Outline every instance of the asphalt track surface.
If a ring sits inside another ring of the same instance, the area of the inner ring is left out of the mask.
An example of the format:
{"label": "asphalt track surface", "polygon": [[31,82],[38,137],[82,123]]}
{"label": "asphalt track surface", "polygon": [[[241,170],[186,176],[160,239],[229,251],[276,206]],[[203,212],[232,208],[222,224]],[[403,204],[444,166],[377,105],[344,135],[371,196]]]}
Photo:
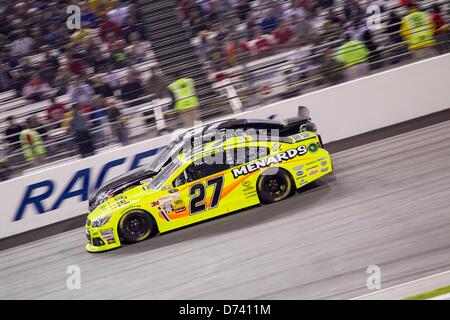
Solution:
{"label": "asphalt track surface", "polygon": [[[298,194],[280,203],[258,207],[166,234],[144,242],[101,254],[90,254],[84,251],[85,239],[81,228],[9,249],[0,252],[0,299],[101,299],[112,298],[180,299],[347,299],[368,293],[366,268],[370,265],[378,265],[381,269],[381,287],[385,288],[450,269],[450,121],[337,153],[333,155],[335,173],[323,179],[317,187]],[[67,268],[70,264],[81,267],[81,290],[67,290]]]}

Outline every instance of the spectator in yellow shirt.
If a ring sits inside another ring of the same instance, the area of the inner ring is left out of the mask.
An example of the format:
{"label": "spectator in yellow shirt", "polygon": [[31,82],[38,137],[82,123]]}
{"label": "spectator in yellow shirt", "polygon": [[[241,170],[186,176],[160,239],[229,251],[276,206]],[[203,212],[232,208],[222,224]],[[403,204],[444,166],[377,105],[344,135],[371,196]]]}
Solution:
{"label": "spectator in yellow shirt", "polygon": [[88,3],[91,11],[95,13],[96,13],[96,15],[100,17],[105,16],[108,11],[111,10],[111,0],[89,0]]}
{"label": "spectator in yellow shirt", "polygon": [[418,10],[417,5],[411,2],[408,6],[409,13],[402,19],[401,24],[400,33],[403,38],[408,44],[408,48],[412,55],[413,60],[417,60],[433,56],[435,53],[433,46],[435,45],[435,41],[433,37],[433,24],[430,16],[425,12]]}
{"label": "spectator in yellow shirt", "polygon": [[78,44],[86,44],[86,41],[88,37],[92,37],[95,36],[96,32],[95,30],[88,28],[83,28],[73,33],[71,37],[72,41],[73,41]]}

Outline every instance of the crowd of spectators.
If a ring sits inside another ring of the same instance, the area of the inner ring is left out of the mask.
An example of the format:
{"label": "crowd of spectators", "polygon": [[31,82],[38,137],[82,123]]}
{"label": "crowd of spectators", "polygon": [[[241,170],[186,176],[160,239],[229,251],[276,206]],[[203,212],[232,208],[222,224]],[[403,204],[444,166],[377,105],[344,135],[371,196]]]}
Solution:
{"label": "crowd of spectators", "polygon": [[[4,141],[5,148],[0,156],[0,179],[7,175],[8,162],[15,164],[21,162],[13,155],[22,153],[22,160],[29,162],[38,162],[55,152],[54,147],[39,147],[49,141],[49,136],[61,132],[78,144],[79,154],[84,157],[93,154],[96,148],[105,144],[104,131],[108,130],[116,142],[128,144],[126,125],[127,118],[124,114],[123,106],[136,104],[135,100],[146,94],[146,84],[142,75],[136,68],[136,64],[147,61],[151,55],[150,37],[143,25],[139,9],[135,1],[107,0],[103,1],[93,0],[74,1],[66,0],[35,0],[31,1],[3,0],[0,4],[0,68],[0,92],[13,91],[16,99],[25,99],[29,104],[42,102],[47,114],[42,119],[35,116],[15,120],[14,116],[8,117]],[[80,9],[80,28],[69,28],[67,23],[72,15],[67,10],[70,5],[77,5]],[[73,143],[65,146],[73,150]],[[8,156],[8,161],[4,161],[4,156]]]}
{"label": "crowd of spectators", "polygon": [[[81,77],[83,81],[95,73],[100,73],[130,66],[145,60],[149,47],[149,38],[140,20],[137,6],[131,1],[121,1],[117,0],[105,1],[86,0],[82,1],[23,1],[8,0],[0,2],[0,44],[3,49],[0,54],[0,90],[4,91],[14,89],[17,94],[33,102],[41,101],[55,95],[66,94],[74,77]],[[66,9],[72,4],[77,4],[81,10],[81,19],[80,28],[71,30],[67,24],[70,17]]]}
{"label": "crowd of spectators", "polygon": [[[197,1],[193,0],[179,0],[178,5],[178,16],[196,42],[200,57],[215,73],[245,62],[272,55],[276,53],[302,47],[316,47],[328,43],[323,53],[335,55],[341,45],[350,39],[361,41],[368,51],[371,63],[379,58],[380,45],[394,45],[403,41],[400,31],[401,18],[405,15],[397,16],[397,10],[390,10],[388,21],[383,19],[382,37],[375,38],[373,30],[368,28],[365,18],[374,12],[367,10],[370,5],[377,5],[382,14],[386,11],[387,0],[291,0],[287,1],[229,0],[218,1],[214,0]],[[448,23],[436,3],[431,7],[427,7],[427,11],[432,14],[436,37],[444,38],[448,36],[448,30],[440,28]],[[395,4],[404,8],[403,12],[407,12],[406,8],[413,1],[399,1]],[[372,69],[380,66],[376,64],[371,64]],[[221,14],[228,11],[228,15]]]}

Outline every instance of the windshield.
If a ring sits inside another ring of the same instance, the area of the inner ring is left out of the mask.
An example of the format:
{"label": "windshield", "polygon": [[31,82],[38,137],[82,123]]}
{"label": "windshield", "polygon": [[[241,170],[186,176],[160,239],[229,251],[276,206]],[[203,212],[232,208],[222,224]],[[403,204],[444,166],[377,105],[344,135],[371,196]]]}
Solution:
{"label": "windshield", "polygon": [[159,189],[167,180],[173,172],[174,172],[181,166],[182,162],[181,163],[178,159],[174,159],[170,161],[169,161],[162,169],[154,178],[150,183],[149,186],[150,189],[155,190]]}
{"label": "windshield", "polygon": [[174,141],[168,145],[161,151],[157,154],[155,159],[146,167],[146,171],[150,171],[159,172],[164,165],[168,164],[168,161],[172,156],[174,154],[179,150],[180,141]]}

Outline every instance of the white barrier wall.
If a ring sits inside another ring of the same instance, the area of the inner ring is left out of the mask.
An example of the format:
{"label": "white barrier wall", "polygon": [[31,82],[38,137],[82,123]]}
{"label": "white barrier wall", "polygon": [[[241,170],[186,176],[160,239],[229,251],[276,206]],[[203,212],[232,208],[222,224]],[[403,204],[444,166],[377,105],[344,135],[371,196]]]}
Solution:
{"label": "white barrier wall", "polygon": [[[298,106],[303,105],[310,109],[312,118],[317,125],[325,143],[335,141],[418,117],[445,109],[450,108],[450,53],[443,56],[388,71],[305,95],[280,102],[265,107],[240,114],[239,118],[266,118],[270,116],[280,119],[296,116]],[[0,213],[0,239],[87,213],[87,201],[89,193],[98,185],[113,177],[126,172],[137,166],[149,162],[159,149],[170,143],[171,137],[167,135],[115,150],[104,152],[95,156],[54,167],[8,181],[0,183],[0,191],[2,207]]]}
{"label": "white barrier wall", "polygon": [[450,54],[398,68],[353,81],[273,104],[255,111],[242,113],[239,117],[246,118],[261,118],[276,115],[281,119],[293,116],[297,106],[306,106],[310,109],[313,122],[317,125],[324,142],[336,141],[439,111],[450,107]]}

